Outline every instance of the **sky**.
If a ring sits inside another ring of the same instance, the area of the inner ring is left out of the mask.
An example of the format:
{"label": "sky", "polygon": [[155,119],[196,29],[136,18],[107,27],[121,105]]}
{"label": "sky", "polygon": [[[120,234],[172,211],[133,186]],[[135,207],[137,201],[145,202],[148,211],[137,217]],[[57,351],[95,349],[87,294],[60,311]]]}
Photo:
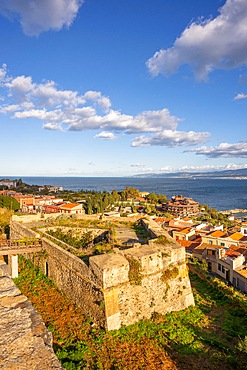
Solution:
{"label": "sky", "polygon": [[144,0],[140,1],[90,0],[0,0],[0,176],[128,176],[147,173],[164,173],[178,171],[209,171],[229,169],[247,168],[247,140],[246,135],[247,101],[247,0]]}

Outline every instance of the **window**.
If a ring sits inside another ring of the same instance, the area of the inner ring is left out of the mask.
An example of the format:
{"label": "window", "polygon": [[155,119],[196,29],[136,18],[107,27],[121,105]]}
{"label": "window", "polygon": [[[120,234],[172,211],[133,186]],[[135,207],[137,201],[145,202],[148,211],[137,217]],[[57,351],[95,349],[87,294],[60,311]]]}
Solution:
{"label": "window", "polygon": [[214,250],[213,252],[212,250],[212,254],[214,257],[216,252]]}
{"label": "window", "polygon": [[213,244],[212,240],[209,240],[209,244]]}
{"label": "window", "polygon": [[221,246],[225,246],[225,243],[223,242],[220,243]]}
{"label": "window", "polygon": [[211,271],[212,271],[212,266],[211,262],[208,262],[208,270]]}
{"label": "window", "polygon": [[226,267],[222,266],[222,273],[225,273],[225,268]]}
{"label": "window", "polygon": [[218,263],[218,270],[221,271],[221,264]]}

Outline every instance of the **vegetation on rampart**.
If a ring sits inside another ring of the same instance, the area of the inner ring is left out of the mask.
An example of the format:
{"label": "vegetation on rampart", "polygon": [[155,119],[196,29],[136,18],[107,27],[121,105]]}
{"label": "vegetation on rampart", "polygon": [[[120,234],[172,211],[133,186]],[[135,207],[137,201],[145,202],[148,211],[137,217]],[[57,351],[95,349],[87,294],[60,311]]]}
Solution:
{"label": "vegetation on rampart", "polygon": [[[86,262],[89,256],[112,252],[114,247],[122,247],[117,238],[116,228],[125,230],[129,228],[135,231],[142,242],[147,242],[148,238],[148,234],[138,221],[136,222],[132,220],[123,221],[123,219],[107,221],[99,219],[95,220],[69,218],[69,219],[63,217],[56,219],[49,219],[40,227],[35,227],[34,230],[38,232],[43,232],[44,227],[44,236],[59,245],[59,246],[81,258]],[[102,235],[94,235],[93,231],[88,230],[90,229],[102,229]],[[87,230],[83,234],[83,229]]]}
{"label": "vegetation on rampart", "polygon": [[154,239],[154,243],[156,244],[167,245],[167,244],[171,244],[172,239],[169,240],[165,235],[160,235],[158,238]]}
{"label": "vegetation on rampart", "polygon": [[76,235],[73,229],[66,230],[66,232],[64,232],[62,228],[56,228],[55,230],[51,229],[46,231],[46,233],[76,248],[83,248],[87,247],[90,242],[92,242],[93,238],[92,232],[90,231],[84,233],[80,236]]}
{"label": "vegetation on rampart", "polygon": [[148,370],[165,369],[169,370],[206,369],[210,370],[219,369],[246,369],[246,343],[247,315],[241,307],[213,287],[208,282],[201,280],[196,274],[191,274],[191,279],[196,305],[183,311],[170,313],[166,315],[154,314],[152,320],[143,320],[133,325],[109,332],[103,330],[94,326],[90,319],[63,294],[57,290],[53,283],[43,275],[28,262],[20,257],[20,273],[19,278],[15,280],[21,290],[32,302],[42,316],[48,328],[52,331],[54,339],[54,349],[63,366],[69,370],[90,369],[119,370],[126,369],[135,370],[144,369]]}
{"label": "vegetation on rampart", "polygon": [[175,266],[173,267],[171,267],[167,269],[165,269],[162,271],[161,280],[165,283],[169,282],[172,279],[176,279],[179,274],[179,269]]}
{"label": "vegetation on rampart", "polygon": [[141,275],[141,266],[140,262],[136,259],[135,258],[126,256],[127,259],[129,263],[129,271],[128,275],[130,283],[130,284],[137,285],[141,285],[142,278]]}

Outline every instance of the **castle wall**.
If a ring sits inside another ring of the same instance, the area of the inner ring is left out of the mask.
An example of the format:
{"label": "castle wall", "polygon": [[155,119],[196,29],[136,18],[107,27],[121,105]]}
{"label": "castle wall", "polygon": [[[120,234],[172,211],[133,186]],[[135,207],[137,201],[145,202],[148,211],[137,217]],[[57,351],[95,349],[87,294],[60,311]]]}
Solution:
{"label": "castle wall", "polygon": [[[34,255],[32,259],[37,266],[55,282],[57,286],[77,304],[96,322],[108,330],[118,329],[123,325],[130,325],[144,318],[150,318],[154,312],[164,314],[171,311],[184,309],[194,304],[185,258],[185,250],[173,240],[167,239],[165,246],[151,240],[149,245],[142,245],[121,251],[116,248],[112,253],[93,256],[89,258],[89,266],[77,257],[66,251],[46,238],[42,238],[42,242],[45,252],[41,258]],[[11,228],[14,235],[20,237],[28,234],[25,226],[12,223]],[[163,231],[158,229],[152,233],[162,235]]]}
{"label": "castle wall", "polygon": [[155,248],[147,245],[139,247],[127,249],[121,254],[113,254],[108,260],[106,255],[102,255],[90,258],[90,265],[94,271],[97,271],[97,275],[104,293],[104,299],[106,314],[107,330],[117,329],[124,325],[130,325],[144,318],[150,318],[154,312],[164,314],[171,311],[176,311],[184,309],[191,305],[194,305],[194,299],[192,294],[191,287],[186,264],[181,258],[182,254],[179,249],[171,252],[172,259],[180,262],[172,262],[168,265],[165,257],[162,256],[162,245]]}
{"label": "castle wall", "polygon": [[60,289],[79,306],[84,309],[86,315],[90,316],[95,321],[99,323],[99,325],[104,326],[105,320],[105,315],[102,306],[103,298],[103,294],[100,286],[97,285],[96,280],[91,272],[90,268],[80,259],[74,255],[60,247],[48,239],[46,238],[42,238],[42,245],[47,254],[40,260],[38,261],[33,260],[36,265],[38,264],[43,273],[47,275],[50,279],[54,281],[57,287]]}

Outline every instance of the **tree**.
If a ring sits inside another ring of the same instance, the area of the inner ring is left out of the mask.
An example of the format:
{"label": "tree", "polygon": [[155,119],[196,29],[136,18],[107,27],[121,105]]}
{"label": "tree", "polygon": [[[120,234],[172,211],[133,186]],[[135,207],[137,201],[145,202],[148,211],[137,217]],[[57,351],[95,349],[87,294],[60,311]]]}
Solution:
{"label": "tree", "polygon": [[8,234],[10,221],[11,217],[13,212],[9,210],[2,208],[0,208],[0,234],[4,233],[7,234]]}
{"label": "tree", "polygon": [[155,204],[158,202],[158,198],[156,194],[157,193],[151,192],[153,193],[148,194],[146,198],[147,198],[147,199],[150,203]]}
{"label": "tree", "polygon": [[17,200],[12,197],[8,196],[0,196],[0,206],[1,208],[5,208],[10,210],[17,211],[20,207],[19,201],[18,203]]}
{"label": "tree", "polygon": [[118,192],[115,190],[113,190],[111,194],[112,194],[113,200],[114,202],[118,202],[120,200],[120,196]]}
{"label": "tree", "polygon": [[167,202],[167,198],[166,195],[160,194],[158,194],[157,198],[158,196],[158,201],[161,205],[162,204]]}
{"label": "tree", "polygon": [[126,186],[126,188],[121,192],[121,196],[122,200],[125,200],[125,202],[128,198],[135,199],[133,198],[137,198],[141,195],[140,194],[139,190],[133,187],[130,187]]}

